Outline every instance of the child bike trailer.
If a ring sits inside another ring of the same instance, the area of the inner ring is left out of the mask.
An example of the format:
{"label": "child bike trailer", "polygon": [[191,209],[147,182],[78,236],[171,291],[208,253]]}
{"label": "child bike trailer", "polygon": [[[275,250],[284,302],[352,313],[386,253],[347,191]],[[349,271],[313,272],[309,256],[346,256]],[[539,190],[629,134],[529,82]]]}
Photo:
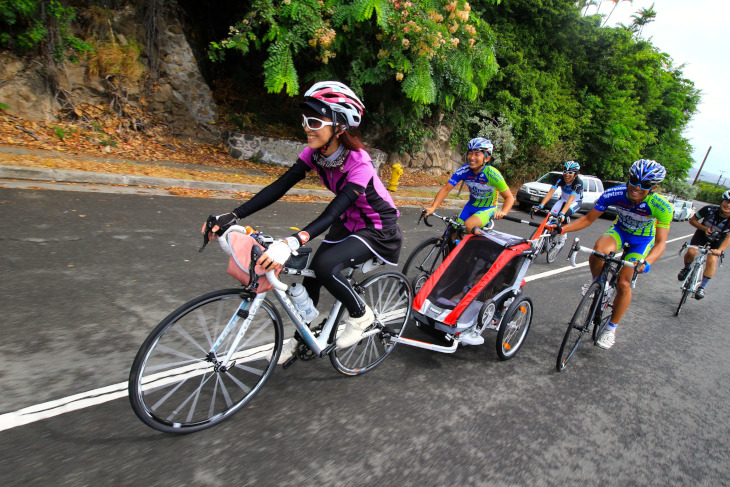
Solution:
{"label": "child bike trailer", "polygon": [[414,299],[413,314],[418,328],[442,342],[452,342],[447,346],[405,338],[398,339],[404,344],[452,354],[459,344],[478,345],[485,341],[481,334],[487,329],[497,330],[496,350],[500,359],[505,360],[512,358],[523,344],[531,323],[533,306],[530,298],[522,295],[525,274],[534,256],[533,246],[523,238],[489,229],[480,235],[469,235],[462,240],[427,280]]}

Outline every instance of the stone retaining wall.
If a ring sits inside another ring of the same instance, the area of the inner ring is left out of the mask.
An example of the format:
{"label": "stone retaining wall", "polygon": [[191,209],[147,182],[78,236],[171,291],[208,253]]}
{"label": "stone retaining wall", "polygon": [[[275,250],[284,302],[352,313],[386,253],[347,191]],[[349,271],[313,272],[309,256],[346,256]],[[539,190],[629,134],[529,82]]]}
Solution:
{"label": "stone retaining wall", "polygon": [[[304,142],[240,133],[229,133],[226,142],[230,155],[236,159],[254,160],[288,167],[292,166],[301,152],[306,146]],[[387,160],[387,153],[371,147],[368,151],[378,174],[382,165]]]}

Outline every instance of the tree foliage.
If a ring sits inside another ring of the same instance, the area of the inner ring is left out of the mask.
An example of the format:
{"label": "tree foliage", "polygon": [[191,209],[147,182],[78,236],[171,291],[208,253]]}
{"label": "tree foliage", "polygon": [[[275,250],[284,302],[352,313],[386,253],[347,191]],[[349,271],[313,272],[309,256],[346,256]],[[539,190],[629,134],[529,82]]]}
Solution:
{"label": "tree foliage", "polygon": [[0,34],[0,47],[15,51],[21,54],[40,52],[43,56],[56,62],[67,60],[76,61],[79,55],[92,49],[91,45],[78,38],[72,31],[72,24],[76,15],[75,10],[58,0],[0,0],[0,24],[2,28]]}
{"label": "tree foliage", "polygon": [[372,120],[393,127],[397,138],[411,146],[424,134],[423,119],[441,110],[449,110],[462,101],[474,102],[497,70],[492,44],[493,36],[487,24],[472,13],[470,4],[464,0],[280,0],[259,0],[253,2],[249,13],[232,27],[228,38],[211,44],[209,54],[212,59],[220,60],[230,48],[244,54],[253,50],[267,49],[268,56],[262,67],[265,85],[270,93],[300,94],[302,83],[328,78],[342,80],[362,94]]}

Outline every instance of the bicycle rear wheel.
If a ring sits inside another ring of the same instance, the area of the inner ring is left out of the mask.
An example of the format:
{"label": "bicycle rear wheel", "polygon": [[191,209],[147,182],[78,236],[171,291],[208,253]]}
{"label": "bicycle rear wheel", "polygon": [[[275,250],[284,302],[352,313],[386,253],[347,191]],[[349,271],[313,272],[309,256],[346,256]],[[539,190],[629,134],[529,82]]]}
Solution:
{"label": "bicycle rear wheel", "polygon": [[445,257],[444,253],[441,248],[442,241],[442,237],[431,237],[420,243],[411,253],[407,259],[403,268],[403,273],[407,278],[412,287],[414,294],[417,294],[428,278],[433,272],[443,261]]}
{"label": "bicycle rear wheel", "polygon": [[[238,411],[254,397],[272,374],[281,351],[283,330],[280,316],[269,302],[263,301],[247,329],[242,329],[251,301],[242,294],[240,289],[224,289],[195,298],[174,311],[155,328],[139,350],[131,368],[128,387],[130,400],[133,410],[144,423],[157,430],[170,433],[189,433],[215,425]],[[226,368],[220,361],[232,351],[232,359]],[[245,333],[234,350],[230,350],[238,333]],[[215,354],[211,351],[216,343],[220,343]]]}
{"label": "bicycle rear wheel", "polygon": [[[401,336],[409,320],[413,301],[413,293],[407,277],[396,271],[387,271],[370,276],[354,288],[364,301],[372,310],[375,316],[375,322],[364,331],[364,338],[351,347],[344,349],[335,349],[329,355],[334,368],[343,374],[352,376],[364,374],[379,365],[392,351],[396,344],[389,339]],[[336,336],[344,331],[344,318],[347,311],[343,306],[337,317],[338,325],[333,328],[330,338],[330,344],[336,340]]]}
{"label": "bicycle rear wheel", "polygon": [[585,333],[589,331],[593,322],[601,290],[599,282],[593,282],[579,304],[570,322],[565,334],[557,357],[556,368],[559,371],[564,370],[569,362],[573,357],[582,340]]}

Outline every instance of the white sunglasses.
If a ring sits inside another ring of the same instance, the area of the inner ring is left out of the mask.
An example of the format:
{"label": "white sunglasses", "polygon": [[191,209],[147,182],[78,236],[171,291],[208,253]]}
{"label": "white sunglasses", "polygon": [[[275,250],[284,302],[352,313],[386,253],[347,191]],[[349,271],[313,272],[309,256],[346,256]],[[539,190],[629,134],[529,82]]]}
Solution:
{"label": "white sunglasses", "polygon": [[307,117],[304,115],[302,115],[302,127],[311,130],[319,130],[328,125],[333,125],[333,123],[329,122],[313,117]]}

